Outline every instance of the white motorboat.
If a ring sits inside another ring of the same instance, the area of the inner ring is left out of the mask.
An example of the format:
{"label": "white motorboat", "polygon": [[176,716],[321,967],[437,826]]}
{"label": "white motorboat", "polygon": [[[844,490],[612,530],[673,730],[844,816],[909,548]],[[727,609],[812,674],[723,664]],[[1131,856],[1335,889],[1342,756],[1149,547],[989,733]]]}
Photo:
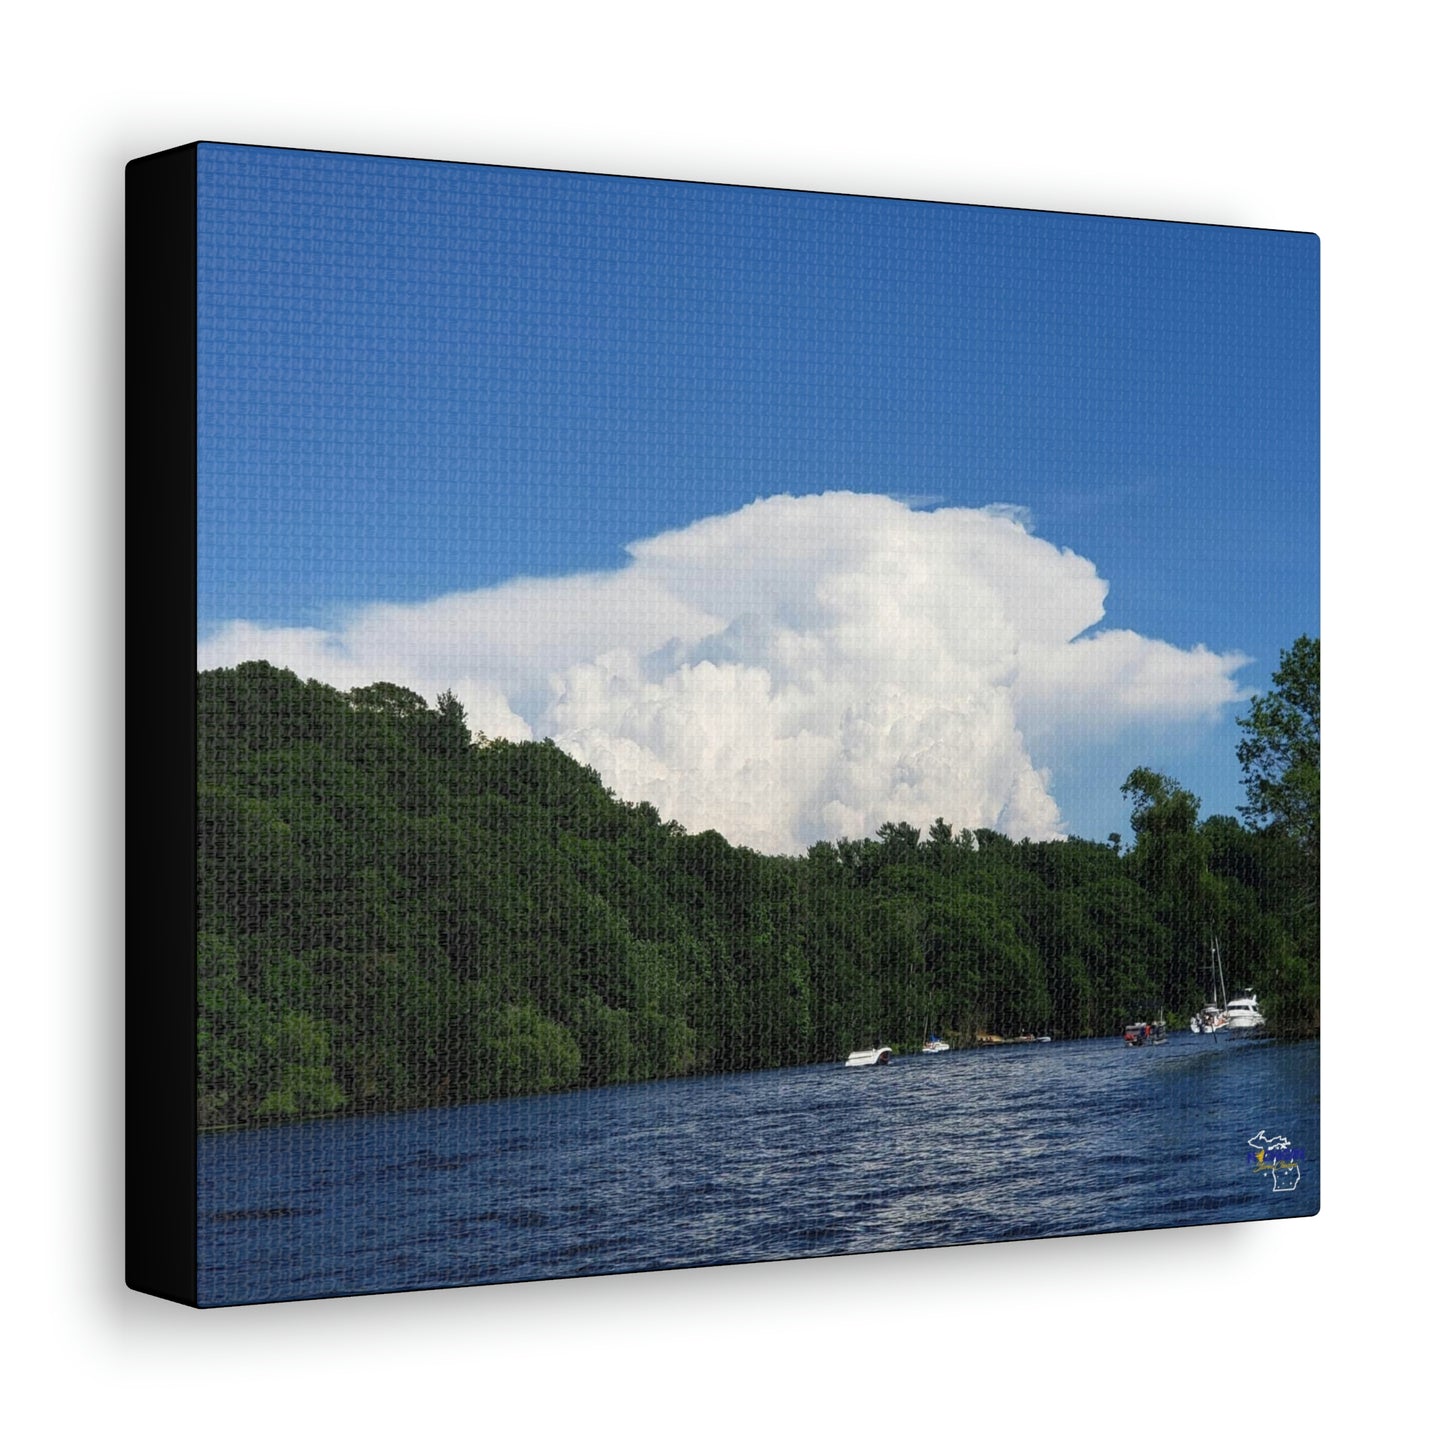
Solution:
{"label": "white motorboat", "polygon": [[1226,1026],[1230,1032],[1246,1032],[1263,1026],[1267,1022],[1259,1009],[1257,995],[1251,992],[1228,1001],[1225,1007]]}
{"label": "white motorboat", "polygon": [[880,1047],[851,1052],[847,1059],[845,1066],[854,1067],[877,1065],[885,1065],[891,1062],[892,1050],[888,1047]]}

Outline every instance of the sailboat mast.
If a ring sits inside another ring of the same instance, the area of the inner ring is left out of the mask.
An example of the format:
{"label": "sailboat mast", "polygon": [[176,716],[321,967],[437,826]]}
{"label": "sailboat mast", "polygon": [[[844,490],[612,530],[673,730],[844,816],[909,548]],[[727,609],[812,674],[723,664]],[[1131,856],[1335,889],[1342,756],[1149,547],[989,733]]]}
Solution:
{"label": "sailboat mast", "polygon": [[[1219,1041],[1221,1021],[1228,997],[1227,987],[1224,978],[1222,964],[1222,953],[1220,949],[1217,934],[1212,934],[1213,959],[1219,994],[1213,1032],[1215,1043]],[[1215,979],[1211,983],[1212,993],[1215,986]]]}

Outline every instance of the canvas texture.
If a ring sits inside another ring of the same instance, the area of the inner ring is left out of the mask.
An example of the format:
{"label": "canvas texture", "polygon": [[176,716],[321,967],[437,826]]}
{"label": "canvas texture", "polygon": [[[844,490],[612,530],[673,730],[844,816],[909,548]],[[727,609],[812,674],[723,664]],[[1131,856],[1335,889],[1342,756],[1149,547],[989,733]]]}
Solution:
{"label": "canvas texture", "polygon": [[1309,1215],[1319,1210],[1319,247],[1309,234],[373,157],[202,144],[197,151],[197,1294],[207,1306]]}

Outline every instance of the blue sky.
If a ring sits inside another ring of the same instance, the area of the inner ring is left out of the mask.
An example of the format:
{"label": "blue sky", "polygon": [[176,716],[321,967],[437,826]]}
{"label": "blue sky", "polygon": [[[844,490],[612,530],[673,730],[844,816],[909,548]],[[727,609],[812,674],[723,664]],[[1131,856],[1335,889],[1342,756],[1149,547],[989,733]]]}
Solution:
{"label": "blue sky", "polygon": [[[359,609],[627,566],[629,545],[782,493],[879,493],[924,509],[1025,507],[1034,536],[1089,560],[1109,586],[1102,627],[1256,660],[1231,672],[1241,690],[1265,685],[1283,647],[1318,628],[1318,241],[1309,235],[237,147],[203,146],[200,164],[200,480],[198,617],[203,644],[239,620],[266,629],[344,631]],[[1098,837],[1126,827],[1118,785],[1137,762],[1171,771],[1218,812],[1238,805],[1235,704],[1187,720],[1126,716],[1082,747],[1053,730],[1029,743],[1069,829]]]}

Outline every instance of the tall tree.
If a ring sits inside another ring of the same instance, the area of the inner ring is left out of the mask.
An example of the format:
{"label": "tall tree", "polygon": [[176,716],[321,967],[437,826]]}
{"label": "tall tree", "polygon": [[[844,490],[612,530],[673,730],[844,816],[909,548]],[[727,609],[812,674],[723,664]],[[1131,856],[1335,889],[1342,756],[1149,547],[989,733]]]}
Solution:
{"label": "tall tree", "polygon": [[1121,788],[1131,805],[1131,823],[1136,835],[1136,850],[1145,851],[1171,840],[1192,839],[1196,831],[1200,801],[1197,796],[1183,788],[1175,779],[1141,766],[1133,770]]}
{"label": "tall tree", "polygon": [[1135,768],[1121,789],[1132,805],[1131,820],[1137,838],[1130,860],[1137,879],[1157,900],[1156,916],[1168,934],[1168,961],[1163,973],[1166,999],[1177,1000],[1193,980],[1200,941],[1207,935],[1216,909],[1215,886],[1208,869],[1207,847],[1198,827],[1199,798],[1172,778],[1146,768]]}
{"label": "tall tree", "polygon": [[1241,810],[1263,848],[1260,858],[1281,923],[1280,944],[1266,973],[1275,1003],[1271,1023],[1283,1033],[1316,1033],[1319,1023],[1320,900],[1319,873],[1321,833],[1320,796],[1320,639],[1303,636],[1282,654],[1272,690],[1253,700],[1247,715],[1239,720],[1244,733],[1237,751],[1248,801]]}
{"label": "tall tree", "polygon": [[885,860],[890,863],[914,861],[920,845],[921,835],[919,828],[906,822],[886,822],[877,829],[877,835],[881,841]]}
{"label": "tall tree", "polygon": [[1257,828],[1274,825],[1302,846],[1313,862],[1318,860],[1320,839],[1320,639],[1301,636],[1281,657],[1280,667],[1273,676],[1274,689],[1252,700],[1248,714],[1239,720],[1244,734],[1236,753],[1242,766],[1248,803],[1240,810]]}

